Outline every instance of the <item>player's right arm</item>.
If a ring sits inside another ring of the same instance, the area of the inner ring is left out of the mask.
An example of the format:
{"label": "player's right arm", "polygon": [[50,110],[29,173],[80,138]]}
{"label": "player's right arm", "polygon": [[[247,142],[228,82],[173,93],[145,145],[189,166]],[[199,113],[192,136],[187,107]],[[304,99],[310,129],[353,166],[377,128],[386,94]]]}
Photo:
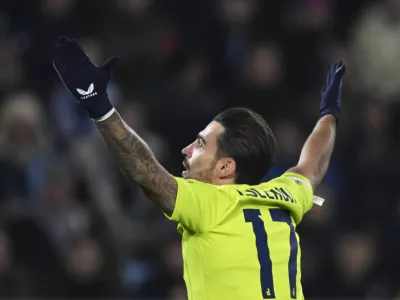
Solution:
{"label": "player's right arm", "polygon": [[178,184],[174,177],[163,168],[156,159],[148,146],[138,134],[127,125],[113,107],[107,95],[107,85],[110,79],[112,65],[116,62],[116,58],[109,59],[103,66],[99,67],[92,63],[88,57],[76,41],[62,37],[56,46],[53,64],[64,84],[71,93],[87,111],[89,115],[96,123],[113,157],[126,177],[141,187],[149,198],[169,214],[173,212],[178,191]]}
{"label": "player's right arm", "polygon": [[168,214],[171,214],[174,209],[177,195],[178,185],[175,179],[157,160],[147,144],[136,132],[125,123],[116,111],[112,111],[110,115],[104,120],[97,120],[96,124],[106,143],[111,154],[125,177],[138,185],[143,191],[147,197],[160,207]]}
{"label": "player's right arm", "polygon": [[345,66],[340,62],[333,63],[327,76],[325,88],[323,90],[321,103],[320,118],[312,132],[303,147],[298,164],[286,172],[288,172],[300,174],[308,178],[314,190],[322,180],[328,168],[332,152],[333,152],[336,134],[336,129],[340,112],[341,93],[342,85],[342,77],[345,72]]}

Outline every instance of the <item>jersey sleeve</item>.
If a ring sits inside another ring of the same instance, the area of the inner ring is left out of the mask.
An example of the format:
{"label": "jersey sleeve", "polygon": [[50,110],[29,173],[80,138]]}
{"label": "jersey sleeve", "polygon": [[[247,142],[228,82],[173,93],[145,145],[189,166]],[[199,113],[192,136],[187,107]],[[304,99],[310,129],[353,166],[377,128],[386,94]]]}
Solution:
{"label": "jersey sleeve", "polygon": [[281,176],[273,180],[286,186],[301,207],[302,209],[302,215],[306,214],[313,206],[313,191],[312,186],[308,178],[300,174],[291,172],[286,172]]}
{"label": "jersey sleeve", "polygon": [[178,185],[178,192],[174,210],[171,216],[166,215],[167,218],[178,223],[186,229],[194,233],[202,233],[206,232],[212,228],[234,204],[235,199],[231,195],[228,187],[213,185],[194,180],[175,177]]}

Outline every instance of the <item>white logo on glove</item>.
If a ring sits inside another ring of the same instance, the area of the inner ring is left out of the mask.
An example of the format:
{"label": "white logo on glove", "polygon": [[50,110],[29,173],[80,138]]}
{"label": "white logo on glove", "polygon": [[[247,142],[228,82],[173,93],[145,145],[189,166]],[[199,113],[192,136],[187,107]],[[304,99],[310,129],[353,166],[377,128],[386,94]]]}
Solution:
{"label": "white logo on glove", "polygon": [[81,99],[86,99],[90,97],[92,97],[98,94],[95,92],[94,91],[94,84],[92,83],[91,82],[90,86],[89,86],[87,91],[83,90],[78,88],[76,89],[79,94],[85,97],[81,97]]}
{"label": "white logo on glove", "polygon": [[77,90],[80,95],[85,95],[83,96],[91,94],[94,90],[94,85],[95,84],[91,83],[87,91],[77,88]]}

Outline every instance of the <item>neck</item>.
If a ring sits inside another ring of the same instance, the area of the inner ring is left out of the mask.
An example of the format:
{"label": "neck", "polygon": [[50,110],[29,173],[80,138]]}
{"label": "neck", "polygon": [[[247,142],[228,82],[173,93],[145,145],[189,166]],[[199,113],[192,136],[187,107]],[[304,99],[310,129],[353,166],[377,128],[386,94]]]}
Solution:
{"label": "neck", "polygon": [[235,179],[233,178],[217,178],[213,180],[212,184],[217,185],[231,185],[235,184]]}

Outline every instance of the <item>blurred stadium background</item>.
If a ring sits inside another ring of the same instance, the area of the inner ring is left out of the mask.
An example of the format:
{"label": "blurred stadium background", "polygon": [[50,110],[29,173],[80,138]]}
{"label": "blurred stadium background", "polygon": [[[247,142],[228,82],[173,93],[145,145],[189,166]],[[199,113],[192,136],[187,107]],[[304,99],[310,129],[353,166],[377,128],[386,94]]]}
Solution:
{"label": "blurred stadium background", "polygon": [[1,0],[0,8],[0,298],[69,298],[186,299],[182,276],[180,239],[175,224],[167,222],[159,211],[146,201],[136,187],[123,180],[113,163],[92,123],[63,86],[52,68],[51,59],[52,46],[59,35],[68,35],[79,40],[94,61],[100,63],[110,55],[119,54],[123,59],[115,70],[109,93],[125,119],[149,144],[165,167],[176,176],[181,172],[181,150],[220,110],[232,106],[247,106],[264,115],[276,134],[280,147],[279,163],[265,179],[276,176],[295,163],[303,143],[318,117],[320,89],[330,62],[341,57],[348,66],[344,87],[343,114],[338,134],[338,142],[329,172],[316,194],[326,198],[326,204],[309,212],[299,230],[302,244],[304,289],[308,299],[400,299],[400,198],[399,193],[400,131],[400,0],[367,1],[355,0],[108,0]]}

